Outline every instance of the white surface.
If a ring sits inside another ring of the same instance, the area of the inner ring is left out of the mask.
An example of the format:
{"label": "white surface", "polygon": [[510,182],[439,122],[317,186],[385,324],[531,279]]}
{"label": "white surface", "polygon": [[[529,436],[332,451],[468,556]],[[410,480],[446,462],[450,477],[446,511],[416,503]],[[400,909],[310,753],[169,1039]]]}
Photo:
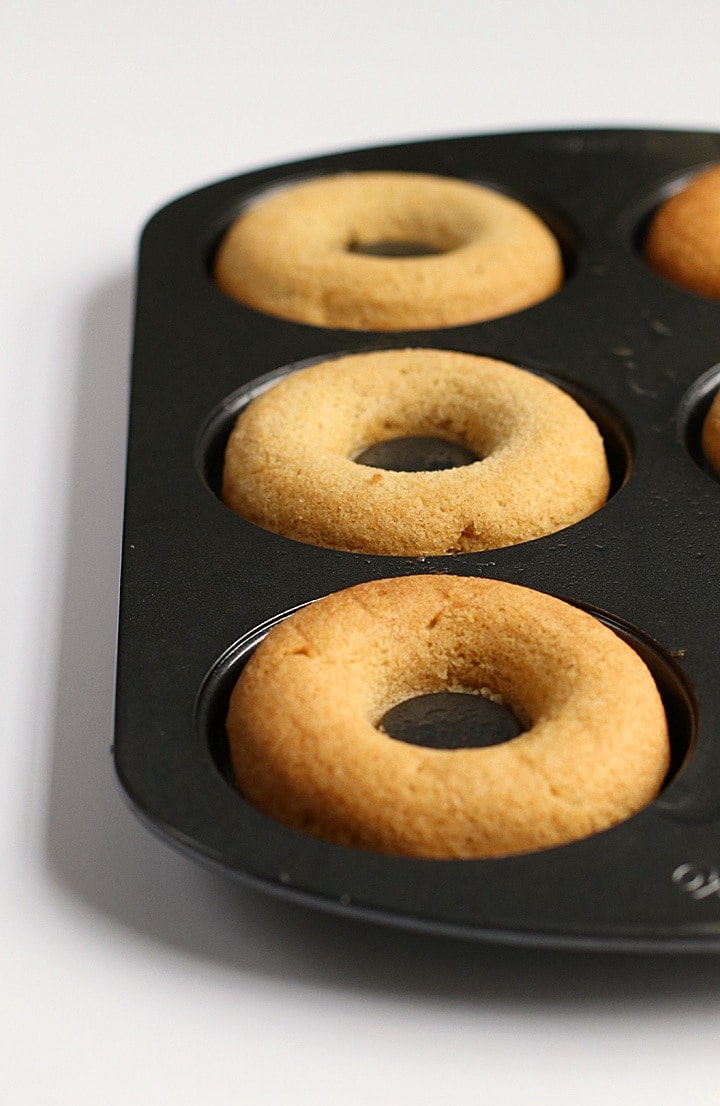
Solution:
{"label": "white surface", "polygon": [[422,1104],[434,1102],[667,1104],[718,1102],[717,1046],[720,1039],[720,958],[650,958],[532,953],[426,939],[316,915],[238,888],[177,856],[135,822],[116,786],[110,756],[114,637],[133,271],[139,226],[164,201],[206,182],[279,160],[385,141],[542,126],[628,124],[720,129],[720,8],[715,0],[620,2],[448,0],[444,3],[197,0],[108,3],[5,0],[0,31],[2,140],[1,387],[2,570],[0,804],[0,995],[3,1102],[69,1106],[160,1103]]}

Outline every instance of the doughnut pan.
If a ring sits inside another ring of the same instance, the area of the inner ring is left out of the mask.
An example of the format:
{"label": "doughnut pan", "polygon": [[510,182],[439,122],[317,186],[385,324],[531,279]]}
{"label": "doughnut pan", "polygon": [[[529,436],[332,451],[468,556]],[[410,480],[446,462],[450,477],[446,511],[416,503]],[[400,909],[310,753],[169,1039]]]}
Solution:
{"label": "doughnut pan", "polygon": [[[262,170],[205,187],[162,208],[144,229],[139,257],[120,606],[114,759],[121,785],[140,818],[171,845],[258,888],[316,907],[387,924],[468,938],[549,946],[660,951],[720,951],[720,682],[716,670],[720,639],[720,482],[703,465],[698,446],[700,422],[720,377],[720,305],[674,287],[646,269],[639,248],[648,217],[661,200],[699,168],[720,158],[720,134],[675,131],[577,130],[457,138],[346,152]],[[228,693],[247,655],[272,624],[300,605],[355,583],[404,573],[450,573],[496,577],[554,594],[597,613],[642,653],[657,679],[670,719],[674,764],[666,786],[651,806],[619,827],[560,848],[500,860],[430,861],[379,855],[312,839],[261,815],[244,800],[229,778],[223,722]],[[553,536],[492,552],[422,559],[360,555],[311,547],[260,529],[227,511],[216,494],[225,439],[237,410],[258,390],[295,365],[341,353],[415,345],[456,349],[509,360],[561,383],[585,405],[604,432],[614,491],[603,510]],[[395,333],[341,331],[285,322],[226,299],[211,280],[211,260],[222,232],[246,202],[283,182],[327,173],[376,169],[430,172],[484,182],[521,199],[543,216],[563,243],[568,278],[557,295],[529,309],[494,321],[445,329]]]}

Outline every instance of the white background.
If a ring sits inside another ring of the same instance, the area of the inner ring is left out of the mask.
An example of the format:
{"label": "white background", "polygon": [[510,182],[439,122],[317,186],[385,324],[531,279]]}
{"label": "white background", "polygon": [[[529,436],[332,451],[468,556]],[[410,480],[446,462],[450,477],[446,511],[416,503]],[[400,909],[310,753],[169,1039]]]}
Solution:
{"label": "white background", "polygon": [[116,598],[135,247],[141,224],[165,201],[207,182],[280,160],[394,140],[546,126],[624,124],[720,129],[720,8],[716,0],[553,0],[337,1],[303,0],[122,0],[5,0],[0,17],[0,115],[2,127],[0,298],[2,542],[0,848],[0,1094],[7,1103],[100,1104],[357,1103],[631,1104],[717,1103],[720,1098],[720,959],[538,953],[429,939],[330,918],[237,887],[175,854],[133,819],[115,782],[110,755]]}

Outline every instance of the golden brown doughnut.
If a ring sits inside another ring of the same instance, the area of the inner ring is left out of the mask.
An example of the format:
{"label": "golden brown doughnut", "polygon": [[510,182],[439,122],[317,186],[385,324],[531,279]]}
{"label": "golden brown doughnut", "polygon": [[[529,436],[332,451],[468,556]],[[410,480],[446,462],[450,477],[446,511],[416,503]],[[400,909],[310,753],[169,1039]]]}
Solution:
{"label": "golden brown doughnut", "polygon": [[[588,836],[622,822],[654,800],[669,770],[668,730],[662,702],[648,669],[633,650],[597,619],[555,598],[511,584],[482,578],[426,575],[381,580],[353,587],[308,605],[274,628],[249,660],[232,693],[226,722],[233,770],[243,796],[264,813],[292,827],[333,842],[387,853],[439,858],[492,857],[545,849]],[[489,747],[451,750],[417,746],[389,737],[376,726],[389,708],[413,696],[445,690],[474,692],[500,698],[525,725],[525,732],[510,741]]]}
{"label": "golden brown doughnut", "polygon": [[[398,330],[453,326],[517,312],[552,295],[564,279],[559,245],[545,224],[524,205],[489,189],[465,181],[426,174],[379,172],[338,174],[292,185],[263,199],[242,214],[225,235],[215,261],[215,279],[225,294],[265,313],[313,325],[358,330]],[[381,257],[354,251],[380,243],[419,245],[438,252],[431,256]]]}
{"label": "golden brown doughnut", "polygon": [[702,430],[701,443],[704,455],[717,474],[720,475],[720,390],[715,396],[705,417]]}
{"label": "golden brown doughnut", "polygon": [[[601,435],[584,410],[565,392],[534,374],[498,361],[451,351],[416,349],[350,355],[293,372],[252,402],[239,417],[226,447],[222,498],[230,508],[261,527],[310,544],[365,553],[424,556],[497,548],[556,532],[594,512],[607,500],[609,476]],[[436,437],[466,445],[481,459],[469,465],[437,471],[399,472],[370,467],[353,461],[372,443],[414,435]]]}
{"label": "golden brown doughnut", "polygon": [[645,255],[648,262],[657,273],[678,286],[710,298],[720,299],[720,164],[699,174],[682,190],[668,199],[659,209],[653,219],[645,241]]}

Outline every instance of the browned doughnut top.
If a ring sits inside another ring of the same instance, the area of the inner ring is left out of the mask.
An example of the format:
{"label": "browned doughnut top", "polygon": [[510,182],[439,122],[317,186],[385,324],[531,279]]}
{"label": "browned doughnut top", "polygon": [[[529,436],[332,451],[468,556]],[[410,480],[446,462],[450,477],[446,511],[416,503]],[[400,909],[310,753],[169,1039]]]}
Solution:
{"label": "browned doughnut top", "polygon": [[[620,823],[655,799],[669,768],[669,742],[664,708],[652,677],[636,653],[596,618],[545,594],[498,581],[467,577],[425,575],[376,581],[341,591],[300,610],[272,630],[249,660],[232,694],[227,721],[232,767],[243,795],[263,812],[295,828],[330,841],[388,853],[440,858],[491,857],[544,849],[578,839]],[[390,707],[418,694],[463,690],[501,699],[525,725],[525,731],[511,741],[484,748],[434,749],[399,741],[378,730],[378,722]]]}
{"label": "browned doughnut top", "polygon": [[718,475],[720,475],[720,390],[715,395],[704,421],[702,432],[702,448],[706,458]]}
{"label": "browned doughnut top", "polygon": [[[396,555],[432,555],[497,548],[553,533],[591,514],[605,502],[610,484],[602,437],[583,409],[561,389],[533,374],[498,361],[452,351],[412,349],[353,355],[294,371],[252,402],[238,419],[226,449],[222,499],[233,510],[265,528],[311,544],[359,552]],[[373,443],[415,435],[435,437],[464,445],[482,460],[464,466],[435,471],[405,472],[374,468],[353,460]]]}
{"label": "browned doughnut top", "polygon": [[645,256],[652,268],[663,277],[687,290],[712,298],[720,299],[720,164],[699,174],[684,188],[665,202],[658,210],[652,222],[645,241]]}
{"label": "browned doughnut top", "polygon": [[[489,189],[465,181],[423,174],[379,172],[341,174],[292,185],[261,200],[242,214],[223,238],[215,263],[216,283],[227,295],[268,314],[319,326],[354,329],[394,330],[442,327],[484,320],[520,310],[553,295],[564,279],[559,244],[544,223],[524,205]],[[434,252],[431,256],[370,256],[361,251],[378,245],[418,246]]]}

